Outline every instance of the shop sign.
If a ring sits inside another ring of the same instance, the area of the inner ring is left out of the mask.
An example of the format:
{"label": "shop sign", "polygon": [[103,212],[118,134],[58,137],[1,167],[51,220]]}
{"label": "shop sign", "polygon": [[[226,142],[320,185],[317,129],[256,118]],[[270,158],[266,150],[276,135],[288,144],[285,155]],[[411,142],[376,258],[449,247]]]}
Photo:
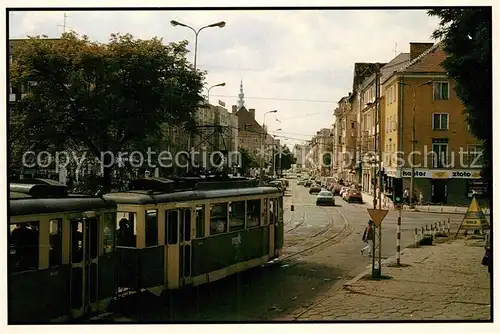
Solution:
{"label": "shop sign", "polygon": [[[469,170],[465,169],[453,170],[437,170],[419,169],[415,169],[414,177],[419,178],[445,179],[481,179],[480,170]],[[411,169],[405,168],[402,172],[403,177],[411,177]]]}

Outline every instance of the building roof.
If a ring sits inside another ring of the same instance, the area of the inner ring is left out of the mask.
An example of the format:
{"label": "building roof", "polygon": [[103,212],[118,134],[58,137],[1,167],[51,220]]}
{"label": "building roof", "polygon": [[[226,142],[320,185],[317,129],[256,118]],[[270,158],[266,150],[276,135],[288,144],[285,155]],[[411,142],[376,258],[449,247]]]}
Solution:
{"label": "building roof", "polygon": [[402,73],[446,73],[446,70],[442,67],[442,63],[447,57],[447,56],[444,50],[444,42],[438,42],[414,59],[398,69],[397,72]]}
{"label": "building roof", "polygon": [[401,53],[394,58],[381,69],[381,81],[382,83],[386,81],[387,79],[391,77],[396,70],[409,63],[410,59],[410,53]]}

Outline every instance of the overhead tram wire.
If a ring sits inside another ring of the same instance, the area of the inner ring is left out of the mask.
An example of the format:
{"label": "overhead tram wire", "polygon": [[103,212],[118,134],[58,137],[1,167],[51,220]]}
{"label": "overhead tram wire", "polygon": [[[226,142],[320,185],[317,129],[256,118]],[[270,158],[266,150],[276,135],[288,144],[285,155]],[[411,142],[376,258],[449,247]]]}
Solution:
{"label": "overhead tram wire", "polygon": [[[337,101],[329,100],[320,100],[300,99],[285,98],[273,97],[249,97],[245,96],[246,99],[252,99],[269,100],[280,101],[301,102],[322,103],[333,103],[333,104],[337,103]],[[233,98],[237,98],[237,96],[233,95],[211,95],[213,96],[220,97]],[[327,111],[330,112],[331,114],[331,111]]]}

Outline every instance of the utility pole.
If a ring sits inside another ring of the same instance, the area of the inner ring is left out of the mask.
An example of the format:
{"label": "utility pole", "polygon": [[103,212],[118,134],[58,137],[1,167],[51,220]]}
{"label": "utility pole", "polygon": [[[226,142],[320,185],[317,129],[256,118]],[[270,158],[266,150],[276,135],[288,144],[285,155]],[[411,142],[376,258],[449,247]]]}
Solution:
{"label": "utility pole", "polygon": [[[64,28],[63,29],[63,35],[66,31],[67,23],[67,17],[68,17],[66,13],[64,13],[63,25],[58,24],[57,26],[60,27]],[[67,27],[70,28],[72,27]]]}

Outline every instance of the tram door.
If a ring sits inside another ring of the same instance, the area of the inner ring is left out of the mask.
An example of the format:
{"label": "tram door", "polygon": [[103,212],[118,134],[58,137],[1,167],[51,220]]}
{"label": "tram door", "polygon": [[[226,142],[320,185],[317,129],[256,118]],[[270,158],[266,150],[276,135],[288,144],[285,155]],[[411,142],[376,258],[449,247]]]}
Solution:
{"label": "tram door", "polygon": [[180,262],[180,268],[179,275],[181,279],[183,285],[190,283],[189,279],[191,275],[191,241],[192,223],[191,225],[192,217],[192,211],[190,208],[180,209],[181,214],[180,217]]}
{"label": "tram door", "polygon": [[70,282],[70,306],[72,315],[75,317],[91,312],[97,311],[98,307],[98,291],[97,287],[98,281],[98,262],[99,240],[99,221],[97,217],[89,218],[74,219],[70,220],[70,261],[71,267]]}
{"label": "tram door", "polygon": [[276,219],[277,218],[276,213],[277,209],[276,204],[274,199],[265,199],[266,217],[269,217],[269,257],[272,258],[274,257],[275,249],[275,237],[276,229],[275,231]]}

